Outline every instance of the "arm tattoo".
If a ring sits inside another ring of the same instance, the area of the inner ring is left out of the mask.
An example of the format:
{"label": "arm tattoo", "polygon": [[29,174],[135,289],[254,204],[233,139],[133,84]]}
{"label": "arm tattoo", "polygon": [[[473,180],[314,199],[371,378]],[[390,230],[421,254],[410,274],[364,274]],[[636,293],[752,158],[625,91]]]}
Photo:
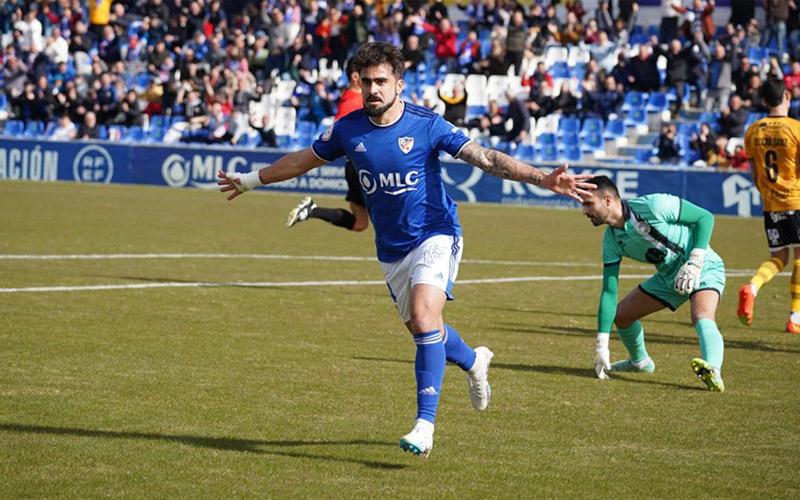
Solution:
{"label": "arm tattoo", "polygon": [[536,185],[540,185],[544,176],[540,170],[517,160],[499,151],[491,149],[485,148],[475,143],[470,143],[463,148],[458,157],[462,160],[492,175],[506,179],[524,182]]}

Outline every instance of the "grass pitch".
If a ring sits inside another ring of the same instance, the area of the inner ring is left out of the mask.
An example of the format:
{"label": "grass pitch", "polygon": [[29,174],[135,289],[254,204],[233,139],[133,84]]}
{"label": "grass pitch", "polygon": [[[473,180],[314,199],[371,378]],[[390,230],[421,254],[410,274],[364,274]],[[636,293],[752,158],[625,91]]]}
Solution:
{"label": "grass pitch", "polygon": [[[788,305],[788,278],[781,275],[761,291],[753,327],[741,327],[735,317],[736,289],[746,278],[731,276],[717,318],[726,340],[725,394],[708,393],[691,372],[688,361],[700,352],[687,309],[657,314],[644,322],[649,350],[658,367],[653,375],[619,375],[606,382],[595,379],[592,366],[602,229],[592,228],[579,212],[464,204],[460,209],[466,244],[455,300],[446,307],[446,317],[472,345],[488,344],[496,353],[491,371],[493,399],[488,412],[472,411],[463,375],[455,366],[447,369],[433,452],[427,461],[400,452],[396,440],[410,429],[415,414],[413,344],[395,314],[374,256],[372,233],[352,234],[315,220],[285,230],[284,217],[301,196],[252,192],[229,204],[219,193],[146,187],[1,182],[0,191],[0,255],[130,255],[109,259],[0,259],[0,288],[65,287],[60,290],[0,292],[0,497],[352,497],[787,497],[800,495],[800,338],[782,332]],[[759,219],[719,218],[712,244],[732,271],[753,269],[767,254]],[[350,260],[235,258],[231,254],[364,257]],[[565,280],[473,283],[472,279],[561,277]],[[624,261],[623,275],[650,274],[649,268]],[[198,283],[260,282],[257,286],[194,286]],[[285,286],[308,281],[342,281],[349,285]],[[624,356],[623,346],[613,339],[612,361]],[[641,280],[627,277],[620,284],[624,294]],[[319,197],[323,205],[345,206],[339,198]],[[221,254],[201,258],[162,254]],[[124,287],[92,290],[78,287],[109,285]]]}

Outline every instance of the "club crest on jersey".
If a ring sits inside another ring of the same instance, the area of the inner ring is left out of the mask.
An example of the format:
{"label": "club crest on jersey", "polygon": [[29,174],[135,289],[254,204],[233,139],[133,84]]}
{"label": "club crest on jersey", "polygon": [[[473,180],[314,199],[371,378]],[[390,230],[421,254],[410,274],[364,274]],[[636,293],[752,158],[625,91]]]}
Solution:
{"label": "club crest on jersey", "polygon": [[323,141],[328,141],[331,137],[333,129],[333,126],[329,126],[331,127],[326,128],[321,137],[322,142]]}
{"label": "club crest on jersey", "polygon": [[399,147],[404,154],[408,154],[412,148],[414,144],[414,137],[399,137],[398,142]]}

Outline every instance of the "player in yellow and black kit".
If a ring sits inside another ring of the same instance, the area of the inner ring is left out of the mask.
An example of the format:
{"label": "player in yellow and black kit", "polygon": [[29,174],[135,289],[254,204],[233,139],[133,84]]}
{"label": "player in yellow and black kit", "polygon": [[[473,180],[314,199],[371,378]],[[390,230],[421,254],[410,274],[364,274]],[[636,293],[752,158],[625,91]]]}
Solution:
{"label": "player in yellow and black kit", "polygon": [[752,124],[745,134],[745,150],[752,163],[754,181],[761,194],[764,212],[764,222],[771,258],[761,264],[748,283],[740,287],[737,314],[742,322],[748,326],[752,323],[754,302],[759,289],[785,267],[790,255],[790,247],[794,247],[794,264],[790,287],[791,295],[791,312],[785,331],[800,335],[800,233],[800,122],[788,117],[791,94],[781,79],[770,79],[760,88],[763,101],[769,108],[768,116]]}

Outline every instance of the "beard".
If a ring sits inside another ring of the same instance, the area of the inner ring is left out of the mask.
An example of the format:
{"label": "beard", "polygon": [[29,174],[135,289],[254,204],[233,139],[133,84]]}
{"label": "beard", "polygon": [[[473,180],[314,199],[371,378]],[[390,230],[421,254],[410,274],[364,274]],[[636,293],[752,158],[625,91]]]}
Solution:
{"label": "beard", "polygon": [[390,103],[376,108],[372,108],[368,106],[364,107],[366,114],[371,117],[376,117],[380,116],[390,108],[395,102],[397,98],[396,94]]}

